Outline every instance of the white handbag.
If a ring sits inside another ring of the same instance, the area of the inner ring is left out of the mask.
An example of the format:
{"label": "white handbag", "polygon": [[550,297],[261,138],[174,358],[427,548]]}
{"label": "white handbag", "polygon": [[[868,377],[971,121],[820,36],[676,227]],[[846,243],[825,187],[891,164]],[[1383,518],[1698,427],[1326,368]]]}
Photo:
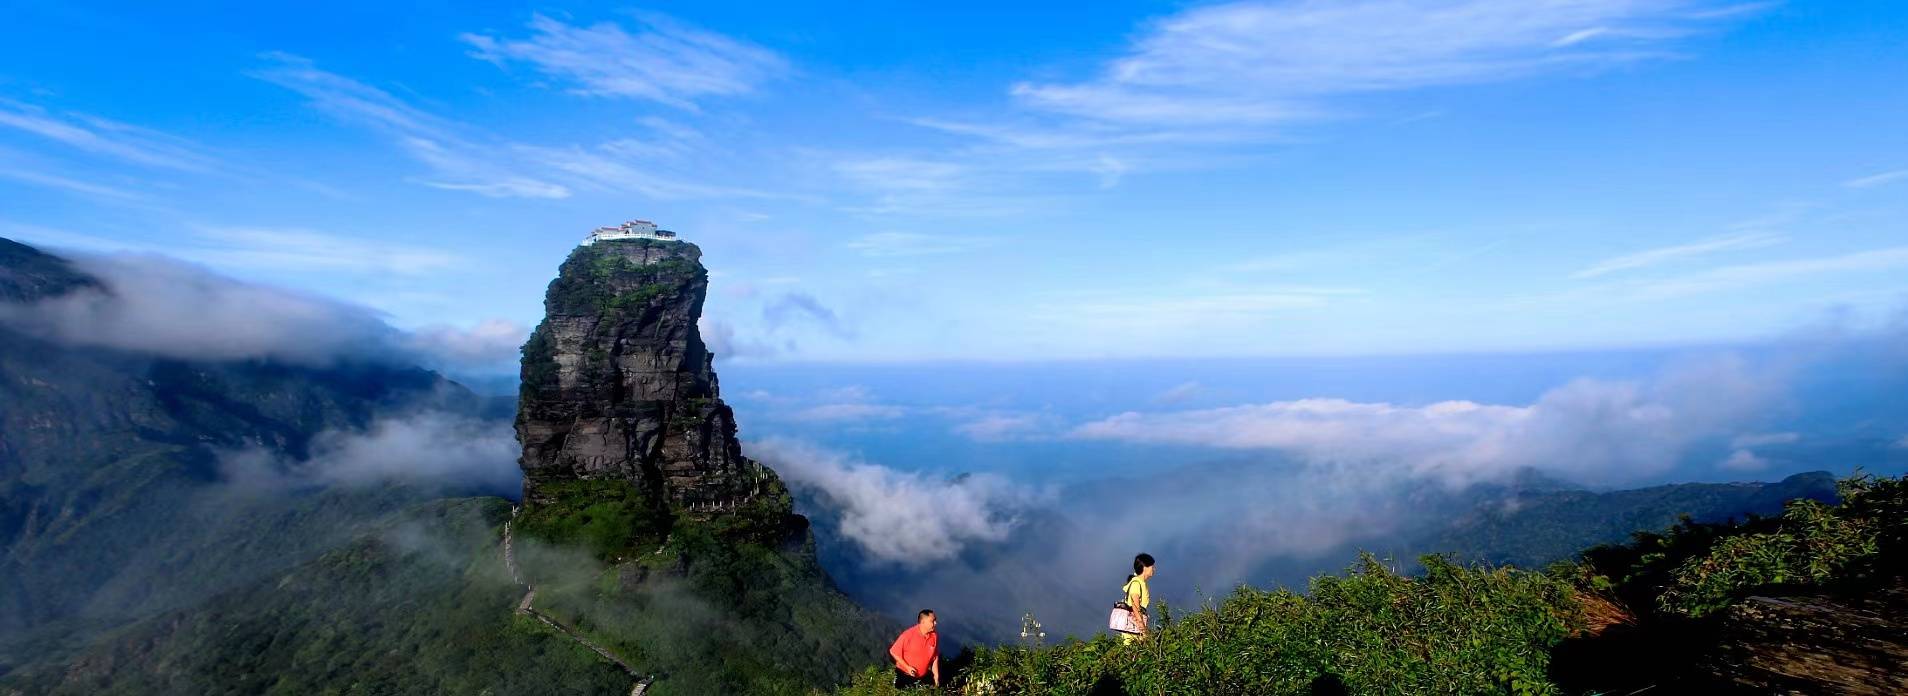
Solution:
{"label": "white handbag", "polygon": [[1108,630],[1120,633],[1139,634],[1141,631],[1134,619],[1133,611],[1127,603],[1123,601],[1115,604],[1109,616]]}

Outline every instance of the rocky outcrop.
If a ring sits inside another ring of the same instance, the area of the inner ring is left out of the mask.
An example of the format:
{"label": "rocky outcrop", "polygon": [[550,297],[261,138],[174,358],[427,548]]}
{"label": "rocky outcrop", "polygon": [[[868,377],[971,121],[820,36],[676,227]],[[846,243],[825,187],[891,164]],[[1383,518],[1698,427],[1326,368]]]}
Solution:
{"label": "rocky outcrop", "polygon": [[524,347],[521,396],[515,431],[523,447],[524,499],[531,506],[553,502],[551,489],[560,482],[582,480],[625,480],[674,509],[711,514],[735,508],[766,491],[780,491],[782,485],[770,470],[741,455],[732,410],[721,401],[712,357],[696,328],[707,290],[707,273],[700,263],[700,248],[685,242],[626,239],[578,247],[562,265],[545,298],[546,316]]}
{"label": "rocky outcrop", "polygon": [[1908,620],[1908,588],[1896,587],[1868,593],[1857,599],[1819,595],[1784,597],[1751,597],[1727,610],[1720,623],[1721,641],[1703,665],[1712,679],[1747,693],[1884,695],[1908,693]]}

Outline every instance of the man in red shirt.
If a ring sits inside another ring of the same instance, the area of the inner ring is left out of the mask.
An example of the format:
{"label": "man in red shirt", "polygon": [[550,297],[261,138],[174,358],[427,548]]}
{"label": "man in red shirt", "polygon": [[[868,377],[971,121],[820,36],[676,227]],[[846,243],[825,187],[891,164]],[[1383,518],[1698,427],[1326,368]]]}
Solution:
{"label": "man in red shirt", "polygon": [[893,643],[889,652],[897,671],[895,686],[901,688],[928,685],[940,686],[938,651],[937,619],[932,609],[924,609],[919,612],[917,625],[904,630]]}

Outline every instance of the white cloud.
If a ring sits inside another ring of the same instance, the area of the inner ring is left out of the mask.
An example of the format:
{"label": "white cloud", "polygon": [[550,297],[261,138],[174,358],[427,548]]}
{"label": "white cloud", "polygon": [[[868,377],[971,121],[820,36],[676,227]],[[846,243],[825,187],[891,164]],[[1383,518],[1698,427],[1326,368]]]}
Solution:
{"label": "white cloud", "polygon": [[227,480],[242,487],[277,487],[289,485],[331,485],[364,486],[394,482],[425,483],[508,494],[514,492],[521,477],[516,460],[521,451],[509,421],[475,419],[438,411],[426,411],[399,417],[380,418],[363,430],[329,430],[313,437],[308,458],[297,461],[259,446],[221,454],[221,468]]}
{"label": "white cloud", "polygon": [[1563,291],[1508,298],[1502,303],[1507,307],[1525,307],[1535,305],[1568,306],[1576,310],[1594,304],[1653,302],[1804,280],[1819,276],[1855,277],[1864,273],[1877,280],[1877,292],[1891,292],[1889,282],[1896,279],[1895,271],[1908,268],[1908,245],[1861,250],[1833,255],[1718,266],[1677,275],[1619,280],[1583,285]]}
{"label": "white cloud", "polygon": [[198,173],[212,172],[219,167],[219,162],[195,143],[155,131],[84,114],[71,113],[55,114],[36,106],[0,99],[0,125],[46,139],[90,154],[143,166]]}
{"label": "white cloud", "polygon": [[[381,314],[370,308],[271,286],[241,281],[159,255],[114,254],[73,256],[77,269],[97,279],[103,288],[84,289],[26,304],[0,302],[0,325],[62,343],[150,353],[185,360],[273,360],[295,364],[325,366],[344,361],[366,361],[446,367],[492,366],[514,362],[526,328],[496,319],[466,330],[438,324],[410,334],[388,325]],[[27,236],[93,249],[111,248],[112,241],[52,231]]]}
{"label": "white cloud", "polygon": [[1158,394],[1152,399],[1153,403],[1168,405],[1181,403],[1193,397],[1203,390],[1203,386],[1195,381],[1189,381],[1170,388]]}
{"label": "white cloud", "polygon": [[385,91],[337,74],[319,70],[307,59],[283,53],[267,54],[273,65],[251,73],[258,78],[292,90],[310,99],[313,107],[342,120],[373,129],[391,138],[398,149],[432,169],[433,177],[420,183],[437,188],[468,191],[491,197],[563,198],[570,195],[569,189],[535,173],[514,158],[509,142],[475,133],[474,129],[416,108]]}
{"label": "white cloud", "polygon": [[997,413],[984,415],[956,425],[953,430],[959,434],[980,442],[1001,442],[1019,439],[1043,433],[1048,430],[1047,425],[1049,419],[1035,414],[1005,414]]}
{"label": "white cloud", "polygon": [[417,180],[421,185],[446,190],[471,192],[490,198],[524,198],[563,199],[572,195],[569,187],[540,178],[519,163],[512,162],[515,150],[508,145],[481,146],[455,140],[441,134],[433,138],[408,135],[396,138],[399,148],[437,173],[434,178]]}
{"label": "white cloud", "polygon": [[1550,390],[1530,405],[1497,405],[1455,400],[1416,407],[1325,398],[1166,413],[1125,413],[1078,426],[1070,434],[1078,438],[1284,451],[1316,464],[1351,467],[1370,476],[1430,476],[1457,483],[1500,476],[1528,466],[1598,481],[1622,481],[1666,470],[1694,444],[1722,436],[1761,410],[1774,393],[1773,375],[1753,374],[1743,360],[1727,357],[1668,373],[1650,384],[1581,379]]}
{"label": "white cloud", "polygon": [[1747,449],[1736,449],[1725,459],[1719,463],[1720,468],[1739,471],[1757,471],[1767,468],[1769,461]]}
{"label": "white cloud", "polygon": [[1720,252],[1767,247],[1787,240],[1785,236],[1763,233],[1752,233],[1717,237],[1686,244],[1657,248],[1611,258],[1594,264],[1572,274],[1572,278],[1589,279],[1621,271],[1633,270]]}
{"label": "white cloud", "polygon": [[1279,2],[1234,2],[1193,8],[1149,24],[1121,57],[1105,66],[1097,77],[1083,82],[1020,83],[1011,92],[1028,106],[1090,121],[1150,129],[1261,126],[1315,116],[1331,110],[1327,96],[1508,80],[1570,68],[1598,67],[1664,56],[1661,44],[1698,29],[1712,3],[1678,0],[1567,0],[1539,3],[1510,0],[1349,0],[1334,2],[1295,0]]}
{"label": "white cloud", "polygon": [[1042,303],[1031,307],[1033,317],[1055,326],[1090,332],[1154,332],[1202,327],[1214,327],[1259,321],[1266,317],[1301,310],[1312,310],[1327,306],[1339,292],[1317,292],[1302,288],[1250,292],[1164,293],[1136,297],[1127,293]]}
{"label": "white cloud", "polygon": [[463,368],[502,368],[515,365],[519,361],[521,348],[531,330],[522,324],[502,319],[489,319],[467,329],[448,325],[434,325],[422,327],[411,332],[405,344],[414,350],[433,357],[441,364]]}
{"label": "white cloud", "polygon": [[656,166],[656,161],[678,159],[674,150],[660,151],[638,141],[618,139],[587,148],[582,146],[549,147],[518,145],[514,151],[529,162],[565,178],[573,187],[635,192],[661,199],[724,197],[763,199],[796,199],[800,197],[732,187],[701,184],[686,179],[674,170],[665,170]]}
{"label": "white cloud", "polygon": [[1844,187],[1859,189],[1880,186],[1904,179],[1908,179],[1908,169],[1885,172],[1853,179],[1843,182]]}
{"label": "white cloud", "polygon": [[33,169],[0,169],[0,177],[25,183],[64,190],[69,192],[124,201],[136,201],[147,200],[146,196],[125,190],[70,178],[35,170]]}
{"label": "white cloud", "polygon": [[1592,27],[1571,33],[1548,44],[1553,48],[1559,48],[1571,46],[1609,33],[1609,29],[1605,27]]}
{"label": "white cloud", "polygon": [[932,160],[901,157],[876,157],[840,161],[834,165],[837,172],[853,183],[875,190],[915,192],[939,192],[963,186],[971,171],[963,164],[942,160]]}
{"label": "white cloud", "polygon": [[317,297],[236,281],[178,262],[154,256],[117,256],[74,259],[83,271],[101,280],[106,290],[82,290],[27,305],[0,304],[0,321],[28,332],[62,342],[156,353],[184,359],[224,360],[262,358],[305,364],[327,364],[346,356],[381,354],[389,349],[392,330],[369,310]]}
{"label": "white cloud", "polygon": [[1776,444],[1792,444],[1800,441],[1801,437],[1799,433],[1791,432],[1774,432],[1770,433],[1750,433],[1739,435],[1732,439],[1730,445],[1733,448],[1741,449],[1766,446]]}
{"label": "white cloud", "polygon": [[1683,276],[1638,284],[1629,289],[1629,295],[1637,299],[1652,300],[1779,282],[1797,278],[1824,274],[1869,273],[1908,268],[1908,246],[1901,246],[1858,251],[1839,255],[1724,266]]}
{"label": "white cloud", "polygon": [[419,109],[383,90],[315,67],[306,59],[285,54],[269,54],[272,66],[253,72],[254,76],[306,96],[315,108],[347,122],[368,128],[389,138],[396,149],[423,165],[430,173],[414,180],[421,185],[497,198],[563,199],[580,190],[638,194],[659,199],[722,197],[789,198],[783,195],[696,183],[702,173],[689,169],[708,145],[691,129],[657,118],[638,120],[644,139],[619,137],[592,144],[540,145],[514,141]]}
{"label": "white cloud", "polygon": [[699,322],[699,327],[707,348],[719,358],[727,359],[736,358],[771,357],[779,353],[774,346],[764,341],[738,336],[733,325],[726,321],[704,317]]}
{"label": "white cloud", "polygon": [[991,239],[898,232],[879,232],[865,235],[845,243],[846,247],[869,257],[901,257],[957,253],[983,248],[992,243]]}
{"label": "white cloud", "polygon": [[1022,213],[1051,203],[1027,192],[1073,185],[1075,178],[1042,178],[1054,174],[1086,175],[1101,189],[1117,186],[1130,172],[1213,168],[1254,156],[1238,146],[1295,140],[1291,125],[1347,116],[1355,95],[1510,80],[1542,74],[1581,72],[1670,56],[1674,40],[1749,12],[1709,0],[1563,0],[1535,3],[1516,0],[1257,0],[1197,5],[1141,26],[1121,55],[1102,64],[1090,78],[1021,81],[1007,89],[1015,108],[1001,112],[930,115],[906,119],[912,124],[969,139],[968,146],[915,155],[861,157],[836,168],[878,194],[874,203],[850,211],[880,214],[982,215]]}
{"label": "white cloud", "polygon": [[469,262],[456,254],[435,247],[423,247],[296,229],[248,227],[207,227],[196,231],[196,237],[204,243],[180,247],[174,254],[186,259],[228,268],[373,272],[412,275],[444,270]]}
{"label": "white cloud", "polygon": [[964,476],[941,482],[917,473],[904,473],[795,441],[773,439],[749,444],[750,454],[771,466],[796,489],[813,492],[826,500],[825,514],[838,515],[842,533],[863,549],[871,561],[915,566],[955,557],[968,545],[996,543],[1006,540],[1019,522],[1021,512],[1041,498],[1037,494],[990,475]]}
{"label": "white cloud", "polygon": [[473,56],[503,66],[514,61],[527,62],[545,76],[574,85],[571,90],[579,94],[644,99],[694,111],[696,98],[750,93],[764,81],[788,71],[787,60],[770,50],[748,42],[686,26],[660,15],[646,14],[638,18],[644,26],[633,35],[615,23],[601,22],[584,28],[536,14],[528,25],[531,36],[518,40],[468,33],[459,37],[474,48]]}
{"label": "white cloud", "polygon": [[879,404],[857,403],[837,403],[812,406],[791,413],[788,417],[793,420],[812,422],[839,422],[894,419],[906,415],[906,409],[898,406]]}
{"label": "white cloud", "polygon": [[817,163],[834,171],[849,187],[870,197],[864,204],[846,207],[847,212],[871,215],[896,215],[938,220],[953,217],[995,217],[1025,214],[1029,210],[1052,207],[1054,199],[1038,192],[1052,183],[1053,175],[1091,174],[1102,182],[1125,171],[1126,162],[1109,163],[1095,154],[1056,157],[1045,155],[1034,157],[1000,148],[937,151],[930,155],[829,155],[835,159]]}
{"label": "white cloud", "polygon": [[817,392],[817,398],[824,401],[845,402],[866,402],[874,400],[874,392],[863,385],[848,385],[846,386],[825,388]]}

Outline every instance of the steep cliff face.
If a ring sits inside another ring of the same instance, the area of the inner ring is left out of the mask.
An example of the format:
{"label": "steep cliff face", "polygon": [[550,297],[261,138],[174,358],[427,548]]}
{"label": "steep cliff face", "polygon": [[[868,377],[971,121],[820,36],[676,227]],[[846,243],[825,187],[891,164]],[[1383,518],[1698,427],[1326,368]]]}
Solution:
{"label": "steep cliff face", "polygon": [[[711,356],[696,329],[708,283],[697,246],[681,242],[624,238],[573,250],[547,291],[545,318],[524,347],[517,431],[523,449],[524,501],[512,527],[521,577],[535,588],[535,609],[617,655],[645,675],[657,675],[656,691],[683,694],[803,694],[838,682],[880,649],[895,627],[855,606],[834,588],[819,564],[806,519],[794,513],[790,493],[772,470],[741,455],[732,410],[721,401]],[[589,563],[578,563],[577,550],[588,552]]]}
{"label": "steep cliff face", "polygon": [[786,497],[774,473],[741,455],[732,410],[721,401],[711,355],[696,328],[707,289],[707,273],[700,263],[701,250],[689,243],[634,239],[601,242],[577,248],[564,263],[545,296],[546,317],[524,347],[520,404],[516,428],[523,449],[524,497],[529,505],[553,503],[552,485],[581,480],[629,482],[651,500],[680,511],[712,513],[736,509],[763,493]]}

